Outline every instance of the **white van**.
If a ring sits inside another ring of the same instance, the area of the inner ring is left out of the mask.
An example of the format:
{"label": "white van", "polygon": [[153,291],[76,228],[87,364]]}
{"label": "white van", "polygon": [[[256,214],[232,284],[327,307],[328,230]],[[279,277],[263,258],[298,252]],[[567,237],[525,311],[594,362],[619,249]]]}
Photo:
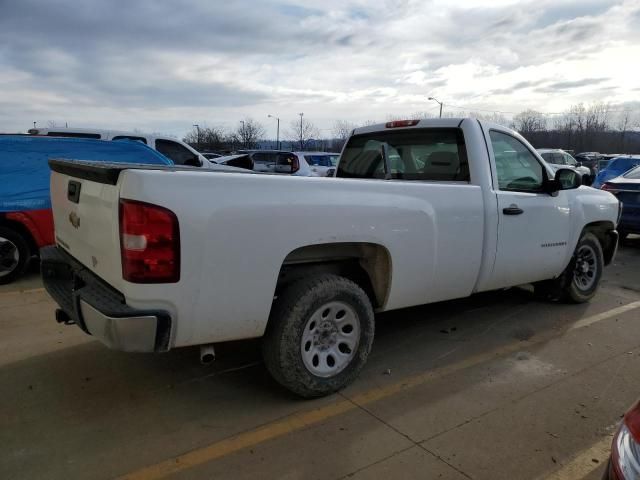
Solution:
{"label": "white van", "polygon": [[80,128],[55,127],[53,128],[37,128],[29,129],[28,133],[34,135],[85,138],[105,140],[122,140],[127,139],[141,142],[156,150],[172,160],[177,165],[182,165],[208,168],[213,164],[189,145],[177,139],[168,137],[137,132],[131,132],[111,130]]}

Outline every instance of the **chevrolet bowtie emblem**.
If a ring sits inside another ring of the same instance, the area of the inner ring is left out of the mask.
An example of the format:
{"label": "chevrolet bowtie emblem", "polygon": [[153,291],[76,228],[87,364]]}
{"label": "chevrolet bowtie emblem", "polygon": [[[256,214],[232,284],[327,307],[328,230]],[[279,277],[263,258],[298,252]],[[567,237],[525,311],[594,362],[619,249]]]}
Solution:
{"label": "chevrolet bowtie emblem", "polygon": [[79,228],[80,224],[80,218],[75,212],[71,212],[68,217],[70,222],[75,229]]}

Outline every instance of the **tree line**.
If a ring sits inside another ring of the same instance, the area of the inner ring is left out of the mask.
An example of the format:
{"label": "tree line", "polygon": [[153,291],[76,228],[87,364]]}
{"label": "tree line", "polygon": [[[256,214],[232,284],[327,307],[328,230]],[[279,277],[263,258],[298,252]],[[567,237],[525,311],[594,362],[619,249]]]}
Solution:
{"label": "tree line", "polygon": [[[551,115],[529,109],[517,114],[510,118],[501,113],[459,112],[444,111],[443,117],[459,117],[470,116],[508,126],[519,132],[536,148],[561,148],[577,152],[594,151],[605,153],[640,153],[640,119],[628,110],[617,110],[607,103],[598,102],[590,104],[580,103],[572,106],[563,113]],[[237,150],[259,148],[265,140],[265,128],[261,123],[251,118],[244,118],[231,130],[225,130],[219,127],[196,126],[183,139],[200,151],[230,152]],[[282,130],[280,146],[272,142],[273,147],[288,150],[318,150],[339,152],[354,128],[381,122],[371,120],[359,123],[343,120],[336,120],[330,130],[331,135],[320,139],[320,130],[310,121],[301,115],[299,120],[292,120],[286,129]],[[388,115],[385,121],[413,118],[434,118],[433,114],[426,112],[415,112],[406,116]]]}
{"label": "tree line", "polygon": [[640,121],[627,110],[615,110],[611,108],[610,104],[598,103],[587,105],[581,103],[571,107],[564,113],[550,117],[544,115],[534,110],[528,110],[520,113],[513,118],[512,127],[519,132],[537,148],[547,147],[569,149],[576,152],[595,151],[602,153],[640,153]]}

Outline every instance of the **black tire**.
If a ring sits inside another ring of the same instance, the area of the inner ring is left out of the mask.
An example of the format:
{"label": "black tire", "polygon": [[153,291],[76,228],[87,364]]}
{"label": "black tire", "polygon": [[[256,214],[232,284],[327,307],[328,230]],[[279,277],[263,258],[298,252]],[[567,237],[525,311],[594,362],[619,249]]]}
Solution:
{"label": "black tire", "polygon": [[[358,285],[346,278],[335,275],[323,274],[305,278],[287,287],[279,296],[273,306],[267,330],[263,339],[263,355],[267,368],[276,381],[289,390],[298,395],[307,398],[319,397],[338,391],[356,378],[366,362],[373,342],[375,326],[374,314],[370,299]],[[357,346],[353,352],[348,351],[350,358],[342,369],[331,376],[318,376],[305,365],[302,350],[308,346],[301,344],[309,321],[312,326],[312,317],[333,302],[347,305],[357,318],[359,331]]]}
{"label": "black tire", "polygon": [[[0,285],[11,283],[23,274],[26,270],[29,264],[31,253],[28,242],[21,234],[14,230],[4,226],[0,226]],[[16,253],[18,258],[15,258]]]}
{"label": "black tire", "polygon": [[[534,290],[537,297],[552,300],[558,300],[570,303],[583,303],[589,301],[596,294],[604,268],[604,259],[601,244],[594,234],[585,231],[579,240],[571,260],[563,273],[556,279],[535,283]],[[585,258],[585,251],[588,257],[588,262]],[[589,269],[588,273],[583,269]]]}

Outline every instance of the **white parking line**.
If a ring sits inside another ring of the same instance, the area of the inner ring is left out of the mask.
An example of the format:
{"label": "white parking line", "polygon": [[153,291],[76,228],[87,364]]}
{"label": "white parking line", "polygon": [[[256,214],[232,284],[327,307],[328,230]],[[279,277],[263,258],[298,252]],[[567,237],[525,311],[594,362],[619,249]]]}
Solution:
{"label": "white parking line", "polygon": [[569,328],[569,330],[572,330],[588,326],[600,321],[622,314],[640,307],[640,301],[636,301],[613,309],[608,311],[585,318],[578,321]]}

